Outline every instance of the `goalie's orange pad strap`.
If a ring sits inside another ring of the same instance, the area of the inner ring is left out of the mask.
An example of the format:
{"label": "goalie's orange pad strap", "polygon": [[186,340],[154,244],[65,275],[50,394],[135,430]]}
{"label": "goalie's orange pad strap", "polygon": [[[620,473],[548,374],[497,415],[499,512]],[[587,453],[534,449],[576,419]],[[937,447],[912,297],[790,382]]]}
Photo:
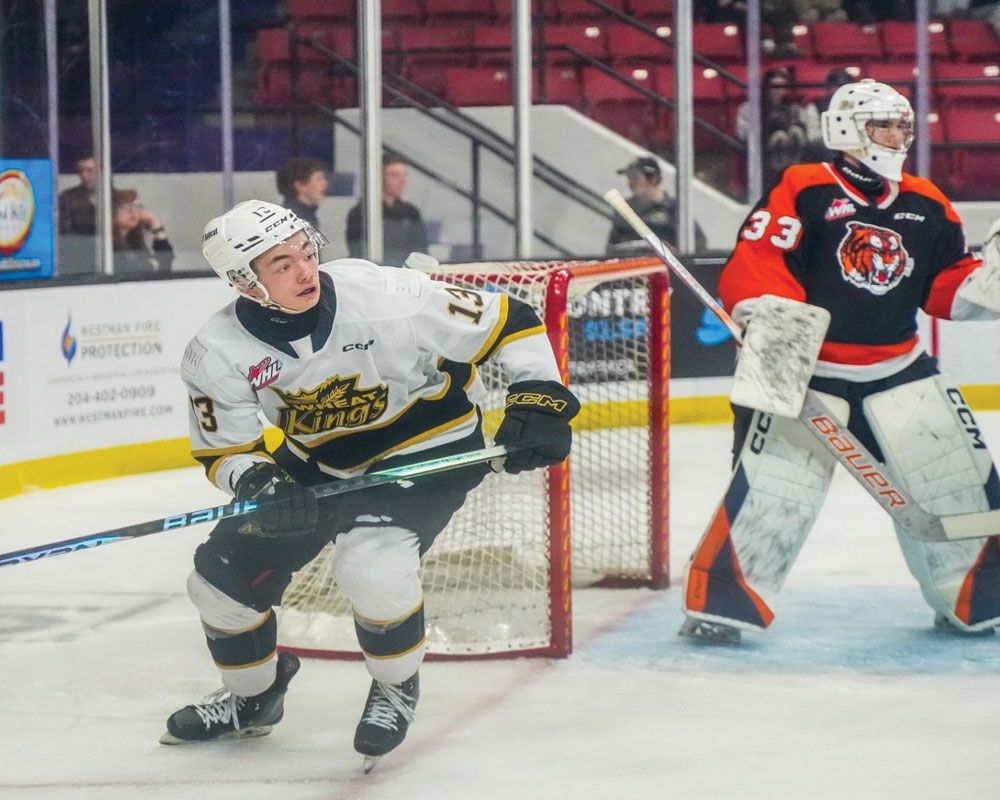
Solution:
{"label": "goalie's orange pad strap", "polygon": [[747,584],[737,559],[730,535],[731,529],[730,519],[735,519],[746,498],[748,486],[743,468],[739,467],[734,474],[728,490],[714,517],[704,538],[693,558],[686,586],[686,609],[740,621],[766,628],[773,620],[773,613],[764,601]]}

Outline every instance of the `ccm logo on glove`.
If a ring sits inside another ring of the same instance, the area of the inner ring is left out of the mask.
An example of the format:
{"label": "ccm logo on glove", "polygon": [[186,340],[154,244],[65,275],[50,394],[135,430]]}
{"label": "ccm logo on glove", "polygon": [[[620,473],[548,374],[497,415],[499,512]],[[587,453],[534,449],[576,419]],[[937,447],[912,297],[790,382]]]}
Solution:
{"label": "ccm logo on glove", "polygon": [[515,474],[523,471],[560,464],[569,454],[572,438],[570,422],[580,410],[580,403],[567,388],[554,381],[523,381],[510,385],[506,399],[504,417],[494,438],[496,443],[517,450],[505,457],[504,468],[506,472]]}

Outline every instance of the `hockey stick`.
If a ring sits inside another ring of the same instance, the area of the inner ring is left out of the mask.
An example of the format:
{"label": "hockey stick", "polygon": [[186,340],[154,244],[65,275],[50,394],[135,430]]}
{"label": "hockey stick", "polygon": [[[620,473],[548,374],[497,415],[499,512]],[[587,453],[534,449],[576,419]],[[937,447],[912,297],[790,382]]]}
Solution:
{"label": "hockey stick", "polygon": [[[252,501],[236,501],[231,504],[198,510],[52,543],[0,554],[0,566],[33,561],[46,557],[87,549],[128,539],[132,539],[159,533],[180,530],[203,523],[250,514],[265,505]],[[492,461],[514,452],[516,448],[507,448],[500,445],[464,453],[452,455],[312,487],[317,498],[329,497],[472,465]]]}
{"label": "hockey stick", "polygon": [[[798,418],[822,443],[833,456],[889,514],[909,535],[919,540],[936,542],[985,537],[1000,534],[1000,509],[952,515],[939,516],[926,511],[876,458],[872,456],[857,437],[838,422],[826,405],[814,391],[808,390]],[[742,341],[742,331],[738,325],[635,212],[616,189],[605,193],[605,199],[653,249],[656,254],[726,326],[739,346]]]}

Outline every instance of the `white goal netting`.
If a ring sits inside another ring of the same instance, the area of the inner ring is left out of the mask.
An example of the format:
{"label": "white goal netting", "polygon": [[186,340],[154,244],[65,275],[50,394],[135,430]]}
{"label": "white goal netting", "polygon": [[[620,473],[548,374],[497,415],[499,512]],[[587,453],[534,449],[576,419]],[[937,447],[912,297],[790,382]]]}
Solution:
{"label": "white goal netting", "polygon": [[[661,586],[666,580],[666,485],[668,324],[666,283],[662,266],[651,258],[616,261],[490,263],[441,266],[431,275],[462,287],[505,292],[534,306],[545,323],[564,376],[582,403],[568,466],[515,475],[490,475],[472,494],[424,558],[423,572],[429,653],[454,656],[566,654],[571,648],[571,586],[643,582]],[[330,546],[295,576],[282,601],[280,644],[307,654],[335,656],[357,650],[350,606],[336,588],[331,572],[336,546]],[[486,393],[482,404],[488,436],[494,432],[501,416],[507,381],[489,362],[478,371]]]}

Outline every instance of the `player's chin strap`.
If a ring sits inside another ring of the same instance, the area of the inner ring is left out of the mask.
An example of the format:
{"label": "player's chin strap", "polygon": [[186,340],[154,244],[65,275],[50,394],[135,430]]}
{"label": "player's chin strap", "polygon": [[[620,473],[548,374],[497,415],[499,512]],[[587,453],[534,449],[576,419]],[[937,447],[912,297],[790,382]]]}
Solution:
{"label": "player's chin strap", "polygon": [[[180,530],[202,523],[251,514],[265,504],[252,501],[235,501],[230,504],[198,510],[48,544],[0,554],[0,566],[34,561],[46,557],[79,551],[102,545],[164,532]],[[410,479],[478,464],[489,463],[494,472],[502,471],[502,459],[521,448],[495,446],[397,467],[312,487],[317,498],[329,497],[396,482],[407,489],[411,484]]]}
{"label": "player's chin strap", "polygon": [[[903,486],[878,460],[873,457],[855,435],[841,425],[815,392],[808,390],[797,418],[817,437],[831,454],[889,514],[909,535],[917,539],[934,542],[986,537],[1000,534],[1000,510],[942,516],[934,515],[922,508]],[[740,346],[743,336],[741,328],[631,208],[616,189],[605,194],[605,199],[653,249],[656,254],[696,295],[702,303],[720,319]]]}

